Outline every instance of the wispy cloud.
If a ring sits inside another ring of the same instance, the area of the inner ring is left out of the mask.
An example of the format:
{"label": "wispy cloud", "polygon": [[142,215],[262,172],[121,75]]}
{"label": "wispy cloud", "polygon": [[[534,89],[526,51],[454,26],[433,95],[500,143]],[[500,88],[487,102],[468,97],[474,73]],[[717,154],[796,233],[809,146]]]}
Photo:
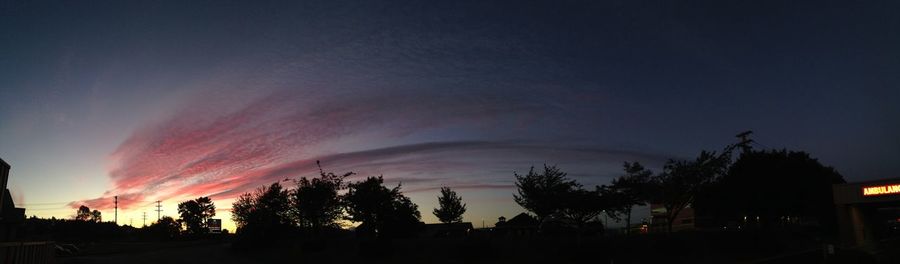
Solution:
{"label": "wispy cloud", "polygon": [[315,176],[318,171],[315,161],[320,159],[329,171],[356,171],[359,176],[383,175],[389,184],[403,183],[403,191],[411,193],[433,191],[441,186],[473,190],[495,190],[512,188],[512,171],[526,171],[529,166],[547,163],[564,163],[572,175],[588,175],[598,182],[619,170],[619,165],[623,160],[662,161],[664,157],[650,153],[595,147],[557,139],[562,136],[547,119],[569,114],[564,106],[579,98],[571,93],[523,89],[517,92],[490,90],[479,90],[477,86],[469,89],[438,89],[418,90],[409,88],[328,90],[273,88],[261,96],[223,100],[215,95],[202,94],[173,110],[169,116],[138,128],[111,153],[108,171],[113,187],[98,198],[72,202],[72,208],[84,204],[96,209],[111,209],[114,196],[119,196],[119,209],[143,206],[152,201],[176,201],[199,196],[211,196],[216,199],[232,198],[266,184],[290,178]]}
{"label": "wispy cloud", "polygon": [[[178,186],[165,191],[166,195],[155,195],[161,192],[148,188],[144,190],[132,189],[133,183],[127,181],[119,185],[134,191],[120,197],[120,207],[125,208],[138,203],[145,197],[152,196],[156,199],[201,196],[211,196],[218,199],[231,198],[260,186],[283,180],[315,175],[319,171],[315,161],[320,160],[331,170],[361,172],[358,177],[383,174],[389,183],[403,183],[405,191],[410,193],[432,191],[442,186],[451,186],[458,189],[508,189],[513,187],[511,177],[513,170],[525,170],[541,156],[545,159],[565,161],[576,156],[588,157],[599,163],[617,163],[623,160],[642,160],[652,162],[662,162],[663,156],[625,151],[582,148],[569,148],[513,142],[458,141],[454,142],[435,142],[414,144],[327,155],[247,169],[232,175],[226,174],[199,181],[188,181],[197,175],[186,175],[177,177],[161,177],[156,180],[136,179],[154,186]],[[112,207],[112,200],[109,196],[72,203],[83,204],[103,209]],[[233,171],[234,164],[221,164],[221,170]],[[496,171],[507,164],[515,164],[501,173]],[[106,193],[110,196],[125,189],[115,189]],[[513,153],[532,153],[512,157]],[[554,152],[547,158],[547,152]]]}
{"label": "wispy cloud", "polygon": [[[540,107],[527,101],[519,102],[488,96],[475,101],[463,101],[431,95],[417,97],[402,94],[328,95],[315,95],[286,91],[279,91],[243,104],[210,111],[200,111],[206,102],[196,99],[164,121],[138,129],[113,152],[109,174],[114,186],[99,198],[73,202],[72,207],[85,204],[93,208],[112,208],[112,195],[120,196],[119,207],[125,209],[148,200],[180,199],[203,195],[221,199],[234,197],[262,185],[281,180],[303,176],[314,176],[317,171],[316,160],[322,160],[329,170],[358,172],[362,175],[384,175],[388,182],[403,182],[411,192],[430,190],[441,185],[453,185],[459,188],[508,188],[511,183],[506,179],[514,169],[536,163],[592,160],[598,162],[620,162],[627,159],[662,160],[659,156],[636,152],[533,142],[496,140],[474,141],[424,142],[406,138],[419,131],[458,124],[490,124],[500,117],[519,116],[537,117],[543,114]],[[398,143],[368,143],[362,148],[340,148],[333,150],[325,146],[347,138],[372,139]]]}

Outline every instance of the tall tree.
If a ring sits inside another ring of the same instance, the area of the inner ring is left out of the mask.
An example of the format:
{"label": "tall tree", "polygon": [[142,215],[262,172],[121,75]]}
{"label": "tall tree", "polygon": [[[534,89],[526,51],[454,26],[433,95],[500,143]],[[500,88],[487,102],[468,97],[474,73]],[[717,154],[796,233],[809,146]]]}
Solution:
{"label": "tall tree", "polygon": [[454,223],[461,222],[463,217],[462,216],[466,210],[466,204],[462,203],[462,198],[457,195],[457,193],[448,187],[441,187],[441,194],[438,198],[439,207],[433,210],[433,214],[443,223]]}
{"label": "tall tree", "polygon": [[347,214],[346,219],[352,221],[362,223],[357,228],[357,232],[370,235],[387,236],[405,235],[413,232],[419,223],[420,215],[416,205],[407,197],[400,192],[400,185],[390,190],[383,185],[383,177],[369,177],[363,181],[348,184],[348,190],[344,197]]}
{"label": "tall tree", "polygon": [[518,193],[513,195],[515,202],[530,212],[536,215],[539,221],[542,222],[548,217],[559,212],[563,208],[564,204],[563,197],[568,193],[581,186],[574,181],[567,178],[567,174],[555,166],[550,166],[544,165],[544,169],[542,173],[536,173],[533,166],[526,175],[521,175],[514,173]]}
{"label": "tall tree", "polygon": [[320,176],[317,178],[308,179],[305,177],[295,181],[296,188],[291,194],[291,212],[294,219],[301,228],[308,228],[318,232],[325,228],[338,226],[337,221],[343,213],[343,209],[340,198],[339,191],[344,188],[343,179],[355,173],[349,172],[339,175],[329,172],[323,172],[321,165],[318,161]]}
{"label": "tall tree", "polygon": [[92,210],[90,216],[90,220],[93,222],[102,222],[102,216],[101,212],[97,210]]}
{"label": "tall tree", "polygon": [[268,224],[277,225],[292,225],[293,221],[290,217],[290,199],[289,192],[282,187],[280,183],[276,182],[266,188],[264,187],[257,190],[255,202],[255,217],[259,220],[265,220]]}
{"label": "tall tree", "polygon": [[254,197],[252,193],[244,193],[239,196],[232,205],[232,219],[235,223],[238,229],[239,230],[245,226],[250,222],[251,215],[255,209],[255,202]]}
{"label": "tall tree", "polygon": [[728,152],[718,155],[714,152],[702,151],[694,161],[670,160],[664,165],[663,172],[653,177],[649,185],[652,194],[651,201],[660,204],[666,210],[665,214],[667,231],[671,232],[673,222],[682,210],[693,203],[696,196],[706,187],[718,177],[724,174],[730,162],[730,157]]}
{"label": "tall tree", "polygon": [[630,232],[631,215],[633,207],[646,205],[646,201],[650,198],[649,185],[653,172],[645,168],[638,162],[625,162],[623,167],[625,174],[613,180],[610,186],[605,186],[601,187],[600,191],[613,202],[613,210],[618,214],[624,216],[625,220],[626,232]]}
{"label": "tall tree", "polygon": [[188,232],[192,234],[204,234],[208,232],[207,223],[208,219],[215,216],[215,206],[209,197],[200,197],[199,198],[179,203],[178,207],[178,211],[181,217],[180,222],[184,223]]}
{"label": "tall tree", "polygon": [[235,222],[238,228],[238,233],[243,241],[251,244],[287,235],[293,226],[294,222],[289,211],[290,207],[290,192],[282,188],[281,184],[276,182],[268,186],[263,186],[257,189],[252,193],[246,193],[241,195],[232,205],[232,218]]}
{"label": "tall tree", "polygon": [[75,218],[76,220],[85,221],[89,220],[91,216],[91,212],[90,208],[84,205],[81,205],[76,212]]}
{"label": "tall tree", "polygon": [[563,195],[560,199],[563,203],[559,214],[565,219],[569,220],[576,228],[581,229],[588,223],[594,220],[609,208],[609,203],[600,194],[600,190],[592,191],[583,189],[579,187],[570,190]]}
{"label": "tall tree", "polygon": [[835,222],[832,188],[833,184],[844,183],[843,177],[832,168],[824,165],[807,153],[800,151],[773,150],[769,151],[754,151],[744,152],[729,169],[728,173],[697,199],[696,206],[714,219],[724,222],[743,219],[746,215],[753,219],[760,219],[757,223],[762,229],[790,224],[793,219],[804,219],[808,222],[817,222],[825,226],[833,226]]}

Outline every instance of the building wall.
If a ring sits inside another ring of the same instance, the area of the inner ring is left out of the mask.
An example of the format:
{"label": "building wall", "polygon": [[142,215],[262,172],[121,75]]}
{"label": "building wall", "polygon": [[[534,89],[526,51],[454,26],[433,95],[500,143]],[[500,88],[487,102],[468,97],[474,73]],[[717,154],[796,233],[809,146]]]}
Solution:
{"label": "building wall", "polygon": [[888,207],[896,207],[900,202],[900,193],[894,194],[872,195],[864,195],[863,189],[868,187],[900,184],[900,179],[884,179],[875,181],[841,184],[837,184],[833,186],[833,194],[837,217],[839,231],[840,241],[843,246],[863,246],[874,245],[877,241],[874,228],[878,225],[872,221],[877,221],[876,216],[876,212],[877,208]]}
{"label": "building wall", "polygon": [[[675,232],[679,231],[692,230],[696,228],[695,223],[696,222],[694,209],[689,206],[680,211],[674,220],[672,226],[672,231]],[[668,227],[666,221],[666,210],[661,204],[651,204],[651,217],[650,232],[666,232]]]}

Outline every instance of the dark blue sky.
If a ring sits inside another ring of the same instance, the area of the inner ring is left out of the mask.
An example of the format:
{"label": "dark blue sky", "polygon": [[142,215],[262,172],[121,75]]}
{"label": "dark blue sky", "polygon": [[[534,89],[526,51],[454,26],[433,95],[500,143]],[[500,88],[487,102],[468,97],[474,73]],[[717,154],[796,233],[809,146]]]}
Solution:
{"label": "dark blue sky", "polygon": [[16,0],[0,2],[0,156],[14,165],[11,187],[24,203],[61,203],[41,215],[69,214],[62,201],[85,200],[102,209],[111,194],[134,197],[136,210],[156,199],[177,199],[192,195],[219,195],[222,200],[274,179],[311,175],[310,161],[322,159],[336,170],[354,170],[400,182],[422,208],[433,206],[437,186],[457,186],[474,207],[466,220],[490,219],[522,211],[511,200],[512,171],[526,171],[529,165],[559,164],[583,184],[603,184],[620,172],[621,161],[636,160],[657,167],[667,158],[685,158],[732,143],[736,133],[752,128],[758,148],[784,148],[807,151],[852,181],[898,176],[900,162],[900,35],[900,2],[884,1],[840,3],[765,1],[706,1],[686,3],[631,1],[538,2],[450,1],[389,1],[268,3],[156,1],[33,2]]}

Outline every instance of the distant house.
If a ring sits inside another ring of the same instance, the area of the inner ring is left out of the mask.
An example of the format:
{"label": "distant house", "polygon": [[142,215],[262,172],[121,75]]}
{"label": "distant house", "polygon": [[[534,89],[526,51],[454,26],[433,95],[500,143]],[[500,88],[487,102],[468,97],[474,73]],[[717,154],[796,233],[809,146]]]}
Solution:
{"label": "distant house", "polygon": [[[680,211],[672,223],[672,232],[691,230],[695,230],[696,228],[695,214],[694,209],[689,206]],[[667,209],[660,204],[651,204],[651,221],[649,229],[650,232],[659,233],[667,232],[668,225],[666,215]]]}
{"label": "distant house", "polygon": [[469,222],[463,222],[459,223],[445,223],[425,224],[419,236],[426,237],[460,237],[465,236],[471,233],[474,229],[473,225]]}
{"label": "distant house", "polygon": [[507,221],[505,217],[500,217],[494,228],[494,232],[499,235],[517,236],[532,235],[537,233],[539,225],[539,221],[533,217],[525,213],[521,213]]}
{"label": "distant house", "polygon": [[17,230],[25,220],[25,208],[16,208],[9,191],[6,187],[11,166],[0,158],[0,189],[4,192],[0,197],[0,241],[10,241],[15,238]]}

